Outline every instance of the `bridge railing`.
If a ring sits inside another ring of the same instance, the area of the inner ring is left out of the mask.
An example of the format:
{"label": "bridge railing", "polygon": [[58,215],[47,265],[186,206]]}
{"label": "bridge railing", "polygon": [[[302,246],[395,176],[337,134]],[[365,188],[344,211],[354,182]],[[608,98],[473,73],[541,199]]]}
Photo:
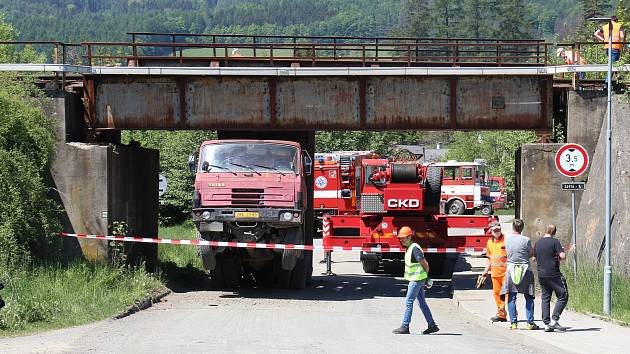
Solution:
{"label": "bridge railing", "polygon": [[88,63],[123,65],[127,65],[126,61],[135,65],[143,65],[148,62],[165,61],[184,63],[199,60],[215,59],[223,65],[237,65],[245,61],[268,61],[272,66],[275,62],[290,61],[312,64],[335,62],[355,63],[364,66],[379,64],[387,65],[486,66],[543,66],[547,64],[549,44],[542,40],[501,40],[485,38],[435,38],[389,37],[314,36],[207,34],[158,33],[149,32],[130,32],[132,42],[84,42]]}

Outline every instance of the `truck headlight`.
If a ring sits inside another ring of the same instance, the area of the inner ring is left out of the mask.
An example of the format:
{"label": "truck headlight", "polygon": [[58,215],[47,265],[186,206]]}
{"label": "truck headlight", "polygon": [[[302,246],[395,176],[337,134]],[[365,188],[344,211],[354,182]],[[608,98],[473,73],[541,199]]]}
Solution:
{"label": "truck headlight", "polygon": [[294,215],[290,212],[286,212],[281,215],[282,220],[287,221],[287,222],[292,220],[293,216]]}
{"label": "truck headlight", "polygon": [[211,215],[212,214],[208,211],[204,211],[202,214],[202,218],[206,220],[210,219]]}

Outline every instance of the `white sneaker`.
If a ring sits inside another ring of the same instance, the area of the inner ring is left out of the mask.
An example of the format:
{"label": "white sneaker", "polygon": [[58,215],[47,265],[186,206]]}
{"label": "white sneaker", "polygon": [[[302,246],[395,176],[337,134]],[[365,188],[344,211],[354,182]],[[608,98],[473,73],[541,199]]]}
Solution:
{"label": "white sneaker", "polygon": [[544,331],[547,332],[554,332],[554,328],[552,326],[551,328],[549,324],[547,324],[546,326],[545,324],[545,328]]}

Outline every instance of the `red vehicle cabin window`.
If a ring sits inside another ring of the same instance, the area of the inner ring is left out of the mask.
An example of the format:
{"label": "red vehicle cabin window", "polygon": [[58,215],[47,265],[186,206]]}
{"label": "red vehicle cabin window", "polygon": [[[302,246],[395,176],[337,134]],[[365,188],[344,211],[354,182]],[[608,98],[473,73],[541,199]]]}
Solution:
{"label": "red vehicle cabin window", "polygon": [[474,177],[474,172],[472,167],[462,167],[462,179],[465,180],[472,180]]}
{"label": "red vehicle cabin window", "polygon": [[459,179],[459,167],[444,167],[443,175],[443,179],[446,180],[454,180]]}

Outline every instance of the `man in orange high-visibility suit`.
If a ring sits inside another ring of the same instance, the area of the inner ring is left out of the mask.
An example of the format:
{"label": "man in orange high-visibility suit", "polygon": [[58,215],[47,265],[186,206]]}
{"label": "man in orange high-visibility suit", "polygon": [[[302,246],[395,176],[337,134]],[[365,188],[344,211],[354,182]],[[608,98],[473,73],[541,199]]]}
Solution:
{"label": "man in orange high-visibility suit", "polygon": [[507,267],[507,253],[505,247],[505,238],[501,231],[501,227],[499,222],[492,222],[489,229],[492,236],[492,238],[487,241],[486,250],[488,260],[482,276],[485,276],[490,272],[491,276],[494,296],[497,307],[497,312],[495,316],[490,319],[494,322],[507,322],[507,314],[505,309],[505,305],[507,298],[500,295],[504,280]]}

